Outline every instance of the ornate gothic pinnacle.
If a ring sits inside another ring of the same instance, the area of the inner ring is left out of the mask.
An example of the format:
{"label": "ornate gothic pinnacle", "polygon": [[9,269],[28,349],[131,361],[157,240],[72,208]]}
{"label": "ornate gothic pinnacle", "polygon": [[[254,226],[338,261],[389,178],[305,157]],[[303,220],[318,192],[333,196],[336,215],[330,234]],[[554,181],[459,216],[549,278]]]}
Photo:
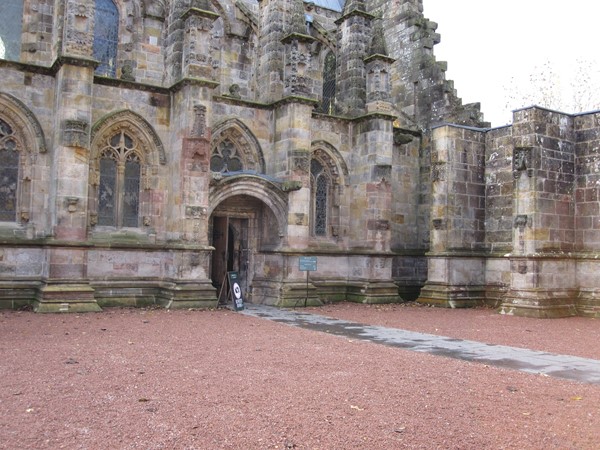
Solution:
{"label": "ornate gothic pinnacle", "polygon": [[373,28],[373,33],[370,50],[370,55],[379,55],[388,56],[386,44],[383,27],[382,20],[375,20]]}
{"label": "ornate gothic pinnacle", "polygon": [[364,1],[365,0],[348,0],[345,4],[343,11],[343,16],[349,14],[354,11],[366,12]]}
{"label": "ornate gothic pinnacle", "polygon": [[291,21],[290,34],[307,34],[306,21],[304,10],[304,4],[303,0],[292,0]]}

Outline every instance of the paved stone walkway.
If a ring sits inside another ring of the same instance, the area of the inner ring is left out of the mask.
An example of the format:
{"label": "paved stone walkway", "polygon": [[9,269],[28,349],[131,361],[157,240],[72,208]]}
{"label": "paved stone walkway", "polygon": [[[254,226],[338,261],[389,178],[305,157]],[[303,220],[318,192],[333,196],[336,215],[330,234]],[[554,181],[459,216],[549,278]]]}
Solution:
{"label": "paved stone walkway", "polygon": [[246,309],[241,312],[246,315],[267,319],[289,325],[355,339],[364,340],[417,352],[422,352],[537,374],[600,385],[600,361],[573,356],[556,354],[526,349],[459,339],[378,326],[366,325],[288,309],[282,309],[261,305],[246,305]]}

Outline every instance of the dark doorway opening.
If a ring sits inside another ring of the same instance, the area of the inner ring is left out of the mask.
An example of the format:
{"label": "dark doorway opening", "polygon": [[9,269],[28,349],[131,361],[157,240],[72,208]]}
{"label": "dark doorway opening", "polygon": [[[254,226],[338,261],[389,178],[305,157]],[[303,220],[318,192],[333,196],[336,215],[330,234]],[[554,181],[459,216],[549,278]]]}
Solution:
{"label": "dark doorway opening", "polygon": [[239,218],[227,216],[223,217],[215,216],[213,220],[212,243],[215,248],[212,263],[211,277],[214,285],[221,294],[220,301],[227,301],[223,297],[227,294],[222,288],[227,272],[232,271],[238,272],[245,298],[247,298],[248,282],[248,270],[250,253],[248,236],[249,222],[248,218]]}

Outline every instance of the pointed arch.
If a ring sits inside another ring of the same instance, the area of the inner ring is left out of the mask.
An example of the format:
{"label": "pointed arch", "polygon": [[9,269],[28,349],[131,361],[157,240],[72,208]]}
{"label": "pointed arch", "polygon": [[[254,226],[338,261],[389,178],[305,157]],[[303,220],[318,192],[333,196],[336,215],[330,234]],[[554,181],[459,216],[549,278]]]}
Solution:
{"label": "pointed arch", "polygon": [[344,186],[348,177],[348,169],[343,159],[337,150],[330,144],[324,141],[317,141],[312,144],[310,171],[311,203],[311,235],[317,238],[338,238],[340,225],[340,204]]}
{"label": "pointed arch", "polygon": [[44,153],[47,151],[46,140],[41,126],[35,115],[23,102],[9,94],[0,92],[0,113],[7,117],[15,132],[20,133],[23,137],[24,141],[23,143],[26,150],[36,153]]}
{"label": "pointed arch", "polygon": [[[130,110],[122,110],[108,114],[97,121],[92,128],[91,133],[92,152],[98,151],[98,140],[112,132],[122,129],[126,129],[136,137],[143,147],[144,155],[148,158],[148,163],[155,165],[160,164],[166,164],[166,155],[164,147],[160,138],[150,123],[140,115]],[[92,153],[92,157],[96,156]]]}
{"label": "pointed arch", "polygon": [[326,141],[322,140],[317,141],[313,141],[311,145],[312,151],[312,155],[320,160],[329,170],[335,184],[343,186],[347,185],[348,181],[348,175],[349,173],[347,165],[343,157],[335,147]]}
{"label": "pointed arch", "polygon": [[41,170],[35,171],[36,164],[41,165],[37,155],[47,150],[43,131],[34,114],[18,99],[8,94],[0,92],[0,222],[19,222],[24,225],[33,218],[33,204],[34,186],[40,182]]}
{"label": "pointed arch", "polygon": [[[237,118],[225,120],[212,128],[211,152],[211,171],[252,171],[257,173],[264,174],[266,170],[264,156],[260,144],[254,135],[244,123]],[[235,164],[235,170],[227,166],[228,159]]]}
{"label": "pointed arch", "polygon": [[114,228],[129,227],[137,228],[141,226],[150,227],[161,205],[155,205],[156,199],[162,197],[152,195],[158,173],[158,165],[166,163],[164,148],[158,136],[150,124],[138,114],[128,110],[124,110],[104,116],[92,127],[90,160],[89,219],[90,226],[105,226]]}

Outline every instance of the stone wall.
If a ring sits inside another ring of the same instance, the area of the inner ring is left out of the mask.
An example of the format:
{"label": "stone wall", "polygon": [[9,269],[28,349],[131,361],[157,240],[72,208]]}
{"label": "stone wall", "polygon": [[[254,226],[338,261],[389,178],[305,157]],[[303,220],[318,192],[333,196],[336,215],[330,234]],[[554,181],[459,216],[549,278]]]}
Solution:
{"label": "stone wall", "polygon": [[[533,107],[514,112],[514,125],[490,130],[476,105],[463,105],[434,52],[437,24],[423,16],[422,0],[352,0],[340,13],[298,0],[160,2],[116,1],[119,17],[115,76],[96,75],[93,47],[95,20],[93,0],[24,2],[20,61],[0,61],[0,115],[19,139],[19,166],[16,220],[0,223],[0,307],[35,306],[38,311],[89,311],[115,305],[161,305],[172,308],[214,306],[220,281],[215,268],[244,270],[246,295],[250,301],[285,306],[346,300],[369,303],[414,300],[449,307],[495,304],[503,313],[545,317],[600,314],[600,282],[597,277],[600,246],[599,114],[595,113],[574,116]],[[116,133],[123,133],[133,140],[140,161],[138,226],[98,225],[100,156]],[[332,51],[337,59],[335,106],[324,113],[321,105],[324,59]],[[308,296],[305,273],[298,269],[299,256],[317,256],[320,270],[309,274]],[[312,162],[325,172],[319,200]],[[239,253],[225,255],[230,240]],[[324,222],[317,233],[317,208]]]}

